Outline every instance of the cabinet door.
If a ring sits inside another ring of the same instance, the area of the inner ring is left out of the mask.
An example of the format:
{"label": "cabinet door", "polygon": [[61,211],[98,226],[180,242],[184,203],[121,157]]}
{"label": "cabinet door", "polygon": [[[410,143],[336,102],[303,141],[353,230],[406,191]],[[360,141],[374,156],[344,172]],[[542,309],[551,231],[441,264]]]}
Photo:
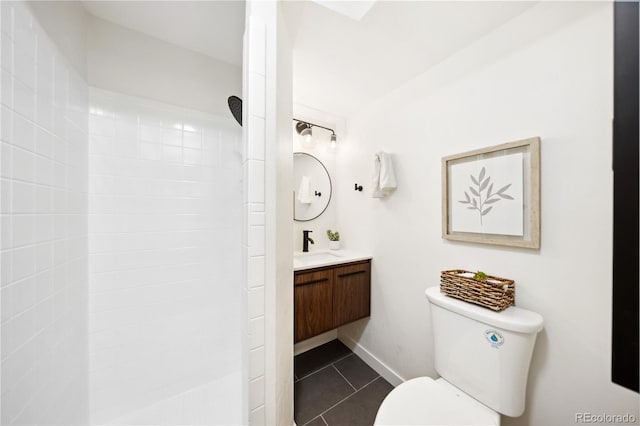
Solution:
{"label": "cabinet door", "polygon": [[364,262],[335,268],[334,272],[333,300],[334,328],[370,315],[370,262]]}
{"label": "cabinet door", "polygon": [[329,330],[333,328],[332,291],[332,270],[322,270],[313,272],[296,273],[294,281],[295,289],[294,324],[295,322],[295,342],[303,340]]}

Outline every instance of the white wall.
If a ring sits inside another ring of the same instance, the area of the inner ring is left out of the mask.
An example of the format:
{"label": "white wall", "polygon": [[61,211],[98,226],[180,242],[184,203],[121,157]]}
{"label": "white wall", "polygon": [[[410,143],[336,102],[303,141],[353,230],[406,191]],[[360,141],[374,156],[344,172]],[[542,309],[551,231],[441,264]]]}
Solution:
{"label": "white wall", "polygon": [[[434,376],[431,324],[424,288],[438,285],[440,270],[455,268],[484,271],[517,280],[517,305],[543,314],[546,328],[538,337],[529,378],[526,413],[519,419],[504,418],[505,425],[562,425],[575,423],[575,412],[622,414],[628,412],[639,418],[639,396],[610,382],[612,214],[611,129],[612,110],[612,4],[611,3],[541,3],[348,120],[349,134],[338,156],[338,225],[349,236],[343,246],[373,252],[371,318],[340,329],[340,338],[354,340],[405,379],[425,375]],[[444,241],[441,237],[441,160],[443,156],[533,136],[542,137],[541,247],[539,251]],[[369,177],[372,155],[377,149],[393,153],[399,189],[385,200],[371,199],[366,193],[355,193],[346,185]]]}
{"label": "white wall", "polygon": [[[296,121],[292,121],[293,134],[292,152],[304,152],[316,157],[326,168],[332,182],[332,195],[326,210],[318,217],[309,221],[293,221],[293,251],[301,251],[303,247],[303,230],[313,230],[311,236],[315,243],[308,246],[310,251],[326,250],[329,246],[329,241],[326,233],[327,229],[340,231],[337,227],[337,215],[338,207],[336,191],[337,185],[336,157],[340,151],[339,147],[346,132],[345,119],[336,115],[300,104],[293,103],[293,117],[326,127],[334,129],[337,136],[337,148],[331,148],[330,143],[331,131],[314,127],[312,143],[308,144],[295,130]],[[294,345],[294,354],[299,354],[337,338],[337,329],[335,329]],[[292,190],[296,191],[297,182],[293,182]],[[342,239],[349,236],[341,232]]]}
{"label": "white wall", "polygon": [[[88,404],[88,352],[87,199],[87,85],[57,46],[62,41],[50,39],[24,3],[2,2],[1,63],[2,72],[1,169],[1,294],[2,424],[87,424],[89,419]],[[67,24],[73,20],[62,14],[57,17]]]}
{"label": "white wall", "polygon": [[[329,241],[325,231],[328,229],[336,230],[336,216],[337,208],[336,185],[336,155],[340,150],[330,148],[330,140],[331,132],[317,127],[313,129],[313,144],[306,144],[303,138],[294,131],[296,122],[292,122],[293,134],[293,152],[305,152],[315,157],[323,163],[329,174],[332,184],[332,196],[327,208],[318,218],[304,222],[294,221],[293,234],[293,246],[295,251],[301,251],[303,243],[302,230],[313,230],[311,236],[314,240],[314,244],[310,246],[310,251],[328,249]],[[298,104],[294,104],[294,117],[298,119],[334,129],[337,135],[338,147],[341,142],[341,138],[345,135],[345,123],[344,118]],[[294,181],[292,191],[297,189]]]}
{"label": "white wall", "polygon": [[240,95],[242,90],[242,71],[240,67],[191,51],[125,28],[90,15],[89,19],[88,46],[88,81],[90,86],[155,100],[175,105],[221,115],[230,116],[226,99],[231,95]]}
{"label": "white wall", "polygon": [[[237,423],[241,422],[241,329],[244,318],[241,314],[241,217],[242,189],[240,128],[234,120],[92,88],[90,103],[89,221],[91,416],[92,423],[152,424],[155,417],[167,417],[163,422],[211,424]],[[217,382],[225,383],[223,392]]]}

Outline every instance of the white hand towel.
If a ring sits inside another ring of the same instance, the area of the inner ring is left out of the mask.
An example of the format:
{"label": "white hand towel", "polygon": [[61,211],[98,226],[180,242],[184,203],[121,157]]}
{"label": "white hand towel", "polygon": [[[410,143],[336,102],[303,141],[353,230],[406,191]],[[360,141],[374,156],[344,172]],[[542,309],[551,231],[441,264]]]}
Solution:
{"label": "white hand towel", "polygon": [[310,179],[306,176],[302,176],[298,192],[297,198],[301,204],[311,204],[312,200],[310,194]]}
{"label": "white hand towel", "polygon": [[374,198],[382,198],[390,194],[397,186],[391,156],[383,151],[374,154],[374,163],[372,177],[372,188],[371,196]]}

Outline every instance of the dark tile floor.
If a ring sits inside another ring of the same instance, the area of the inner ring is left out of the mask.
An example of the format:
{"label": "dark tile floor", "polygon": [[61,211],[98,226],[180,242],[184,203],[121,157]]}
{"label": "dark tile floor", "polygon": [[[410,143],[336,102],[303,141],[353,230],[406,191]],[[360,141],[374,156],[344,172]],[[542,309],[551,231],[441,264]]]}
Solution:
{"label": "dark tile floor", "polygon": [[394,388],[337,339],[326,344],[294,357],[294,372],[295,376],[294,393],[294,415],[297,426],[343,426],[372,425],[379,407],[385,397]]}

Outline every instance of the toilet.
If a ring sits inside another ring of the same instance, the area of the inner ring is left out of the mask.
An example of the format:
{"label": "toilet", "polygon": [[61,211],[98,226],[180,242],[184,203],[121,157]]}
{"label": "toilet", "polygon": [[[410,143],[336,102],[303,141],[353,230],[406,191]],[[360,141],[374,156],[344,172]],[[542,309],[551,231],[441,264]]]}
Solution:
{"label": "toilet", "polygon": [[441,377],[435,380],[428,377],[415,378],[402,383],[389,393],[380,406],[374,425],[500,425],[500,414],[518,418],[524,412],[526,386],[529,367],[537,334],[543,327],[543,317],[537,313],[512,306],[500,312],[494,311],[441,294],[438,286],[425,290],[430,304],[433,328],[435,369]]}

